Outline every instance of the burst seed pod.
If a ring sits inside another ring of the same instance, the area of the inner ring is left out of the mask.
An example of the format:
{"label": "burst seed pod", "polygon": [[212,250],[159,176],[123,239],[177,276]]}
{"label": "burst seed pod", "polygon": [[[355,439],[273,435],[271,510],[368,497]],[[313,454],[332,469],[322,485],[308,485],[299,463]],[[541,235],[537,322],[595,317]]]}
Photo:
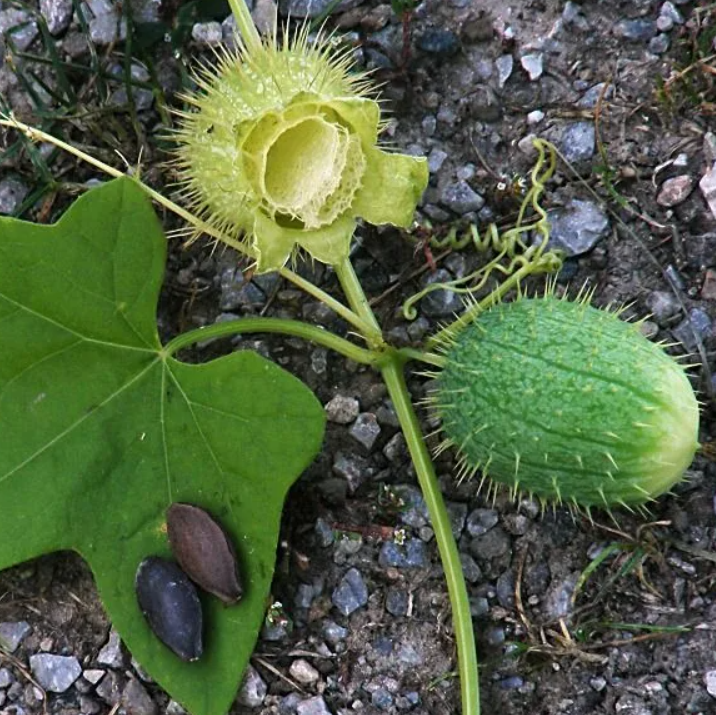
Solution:
{"label": "burst seed pod", "polygon": [[698,447],[699,408],[684,369],[660,348],[643,337],[637,325],[623,322],[613,313],[595,309],[587,304],[548,297],[498,304],[456,334],[445,348],[445,367],[438,375],[434,404],[447,437],[441,448],[453,445],[459,449],[462,478],[479,472],[495,482],[533,494],[545,502],[568,504],[580,508],[640,505],[669,490],[688,468]]}
{"label": "burst seed pod", "polygon": [[237,557],[231,540],[222,528],[207,511],[191,504],[173,503],[167,511],[167,529],[170,546],[175,557],[186,574],[204,590],[218,597],[227,604],[236,603],[242,595],[242,589],[239,578]]}
{"label": "burst seed pod", "polygon": [[174,562],[158,557],[148,557],[141,562],[136,574],[135,587],[139,606],[154,634],[182,660],[190,662],[199,659],[203,652],[202,634],[203,622],[201,606],[196,589],[187,576]]}
{"label": "burst seed pod", "polygon": [[346,259],[357,216],[373,224],[411,225],[416,205],[429,180],[426,159],[383,151],[377,144],[381,128],[380,109],[363,74],[350,72],[352,50],[335,53],[324,38],[309,41],[308,26],[293,41],[277,46],[276,38],[220,55],[215,67],[205,67],[196,79],[201,93],[183,97],[196,111],[182,113],[177,134],[176,162],[185,200],[193,212],[234,241],[242,237],[256,257],[256,271],[265,272],[281,268],[298,245],[316,260],[335,265]]}

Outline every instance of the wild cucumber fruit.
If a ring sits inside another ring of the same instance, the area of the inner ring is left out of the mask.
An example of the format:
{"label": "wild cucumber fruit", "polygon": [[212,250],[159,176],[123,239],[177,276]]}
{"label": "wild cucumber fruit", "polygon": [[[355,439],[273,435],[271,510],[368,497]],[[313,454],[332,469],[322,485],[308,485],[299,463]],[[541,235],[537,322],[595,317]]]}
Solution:
{"label": "wild cucumber fruit", "polygon": [[143,560],[136,573],[135,586],[139,606],[154,634],[181,659],[188,662],[198,660],[203,652],[203,642],[202,638],[203,618],[201,606],[196,589],[185,573],[173,562],[163,558],[151,556]]}
{"label": "wild cucumber fruit", "polygon": [[445,348],[445,366],[438,376],[434,403],[447,436],[442,448],[453,445],[459,449],[462,477],[481,472],[490,479],[553,503],[565,502],[577,507],[631,505],[644,503],[669,490],[689,467],[698,446],[698,403],[683,369],[665,351],[642,336],[637,325],[621,321],[614,313],[596,309],[583,302],[571,302],[547,297],[496,305],[456,334]]}

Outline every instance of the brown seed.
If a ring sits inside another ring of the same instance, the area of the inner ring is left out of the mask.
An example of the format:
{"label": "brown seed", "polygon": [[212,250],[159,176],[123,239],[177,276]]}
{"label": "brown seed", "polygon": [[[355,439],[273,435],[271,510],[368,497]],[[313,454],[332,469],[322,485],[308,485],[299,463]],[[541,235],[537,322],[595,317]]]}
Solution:
{"label": "brown seed", "polygon": [[173,503],[167,511],[167,524],[168,536],[172,552],[186,574],[204,590],[216,596],[228,604],[236,603],[242,595],[242,589],[239,579],[237,557],[231,541],[222,528],[207,511],[194,505],[183,503]]}

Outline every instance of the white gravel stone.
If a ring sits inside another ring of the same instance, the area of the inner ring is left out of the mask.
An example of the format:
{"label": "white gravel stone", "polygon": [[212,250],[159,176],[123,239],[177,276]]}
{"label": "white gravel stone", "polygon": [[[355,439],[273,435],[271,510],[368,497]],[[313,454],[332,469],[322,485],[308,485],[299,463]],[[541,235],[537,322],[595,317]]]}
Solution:
{"label": "white gravel stone", "polygon": [[47,691],[62,693],[68,690],[81,674],[83,670],[77,658],[45,653],[30,656],[30,665],[33,675],[41,687]]}

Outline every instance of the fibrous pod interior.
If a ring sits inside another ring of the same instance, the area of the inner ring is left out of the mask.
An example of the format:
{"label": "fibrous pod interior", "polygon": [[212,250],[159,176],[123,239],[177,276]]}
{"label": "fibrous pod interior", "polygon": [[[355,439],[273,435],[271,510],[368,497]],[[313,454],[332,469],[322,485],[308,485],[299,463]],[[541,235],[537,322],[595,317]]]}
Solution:
{"label": "fibrous pod interior", "polygon": [[201,606],[195,587],[184,572],[174,562],[155,556],[143,559],[137,571],[135,586],[139,606],[154,634],[181,659],[187,661],[194,661],[200,658],[203,652],[202,632],[203,622]]}
{"label": "fibrous pod interior", "polygon": [[624,322],[612,313],[596,309],[583,302],[570,302],[549,297],[496,305],[455,335],[445,352],[446,365],[438,376],[435,403],[449,442],[459,448],[463,476],[481,472],[497,482],[533,494],[549,502],[567,502],[581,507],[641,504],[672,488],[690,464],[698,445],[699,406],[683,368],[658,346],[643,338],[637,325]]}

